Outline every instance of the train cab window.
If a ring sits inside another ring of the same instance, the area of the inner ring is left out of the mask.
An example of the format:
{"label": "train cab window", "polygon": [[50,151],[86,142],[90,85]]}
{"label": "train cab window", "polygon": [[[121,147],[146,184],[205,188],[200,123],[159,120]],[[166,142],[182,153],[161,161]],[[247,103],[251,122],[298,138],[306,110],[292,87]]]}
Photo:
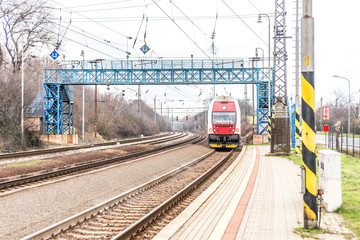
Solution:
{"label": "train cab window", "polygon": [[236,124],[236,113],[234,112],[213,112],[212,117],[212,123],[215,124]]}

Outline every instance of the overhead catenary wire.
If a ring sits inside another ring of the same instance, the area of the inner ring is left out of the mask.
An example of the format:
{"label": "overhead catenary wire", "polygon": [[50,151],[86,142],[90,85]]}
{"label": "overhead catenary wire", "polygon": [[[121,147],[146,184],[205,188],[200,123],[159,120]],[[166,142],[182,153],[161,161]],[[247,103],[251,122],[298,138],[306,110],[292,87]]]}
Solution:
{"label": "overhead catenary wire", "polygon": [[180,9],[172,0],[170,0],[170,3],[176,7],[176,9],[177,9],[183,14],[185,18],[189,20],[192,24],[194,26],[206,36],[209,38],[212,38],[205,32],[196,24]]}
{"label": "overhead catenary wire", "polygon": [[[64,33],[63,34],[62,39],[61,37],[61,41],[58,37],[57,45],[56,43],[56,49],[58,49],[61,45],[65,35],[66,35],[67,32],[72,22],[71,17],[72,12],[70,12],[70,19],[69,23],[66,28]],[[60,31],[61,19],[61,15],[60,18],[59,31]],[[58,33],[60,34],[60,32]],[[59,35],[57,36],[59,37]]]}
{"label": "overhead catenary wire", "polygon": [[[148,23],[148,13],[147,13],[145,26],[144,37],[144,41],[146,44],[146,38]],[[147,7],[146,5],[146,9],[147,11]]]}
{"label": "overhead catenary wire", "polygon": [[[261,12],[259,8],[250,0],[249,0],[250,4],[259,12],[260,15],[260,13],[262,14],[271,15],[269,14],[268,14]],[[270,21],[270,25],[273,26],[273,25]],[[268,19],[269,21],[271,20],[269,19]],[[274,14],[273,12],[272,14]]]}
{"label": "overhead catenary wire", "polygon": [[214,39],[215,41],[216,29],[218,17],[218,11],[217,9],[215,20],[214,27],[211,38],[212,40],[211,51],[213,55],[213,57],[216,56],[215,50]]}
{"label": "overhead catenary wire", "polygon": [[99,3],[91,4],[83,5],[75,6],[71,6],[72,9],[77,8],[89,7],[93,6],[106,5],[119,3],[126,2],[130,2],[135,0],[118,0],[116,1],[107,2]]}
{"label": "overhead catenary wire", "polygon": [[[98,50],[89,46],[83,44],[79,42],[65,36],[64,37],[64,38],[77,44],[88,48],[102,54],[111,58],[112,59],[121,61],[122,60],[113,56]],[[56,33],[51,29],[47,29],[47,31],[49,31],[53,33]]]}
{"label": "overhead catenary wire", "polygon": [[[111,42],[107,40],[102,38],[103,37],[99,37],[99,35],[93,34],[78,27],[74,25],[73,25],[71,27],[80,30],[78,31],[82,31],[82,34],[85,35],[85,33],[91,36],[100,40],[100,41],[104,41],[108,43],[109,45],[110,43]],[[116,45],[124,46],[124,47],[127,45],[118,43],[112,42],[111,43],[111,44]],[[70,31],[74,31],[75,32],[74,30],[70,29]]]}
{"label": "overhead catenary wire", "polygon": [[248,0],[253,7],[260,13],[261,13],[261,12],[254,3],[250,0]]}
{"label": "overhead catenary wire", "polygon": [[[126,17],[101,17],[93,18],[91,19],[103,22],[118,22],[127,21],[125,22],[132,21],[142,21],[142,17],[134,17],[128,16]],[[189,16],[189,18],[199,20],[211,20],[216,18],[216,16]],[[149,15],[149,21],[168,21],[168,17],[157,16],[151,17]],[[233,19],[238,17],[235,15],[218,15],[217,19]],[[182,16],[172,16],[171,20],[181,21],[185,21],[189,20],[186,17]],[[241,14],[243,15],[238,15],[242,18],[253,18],[258,16],[258,14],[245,14],[247,15]],[[88,22],[83,19],[87,19],[85,18],[73,18],[75,17],[71,18],[75,21],[80,22]]]}
{"label": "overhead catenary wire", "polygon": [[75,11],[57,2],[53,0],[51,0],[55,3],[79,15],[91,21],[92,22],[93,22],[109,30],[122,36],[126,38],[128,38],[128,36],[113,29],[90,18],[82,14],[77,11]]}
{"label": "overhead catenary wire", "polygon": [[[124,9],[139,8],[149,5],[155,4],[153,3],[148,3],[144,4],[131,6],[115,7],[108,8],[96,9],[81,10],[77,10],[77,13],[95,12],[104,11],[108,11]],[[157,0],[157,2],[159,1],[161,0]]]}
{"label": "overhead catenary wire", "polygon": [[210,59],[212,58],[196,43],[182,28],[172,19],[171,18],[157,3],[155,0],[152,0],[163,13],[178,27],[187,37],[190,41],[194,43],[199,50],[206,56]]}
{"label": "overhead catenary wire", "polygon": [[88,46],[88,44],[84,33],[84,29],[83,31],[83,35],[87,48]]}
{"label": "overhead catenary wire", "polygon": [[56,44],[57,46],[56,47],[58,48],[58,44],[60,40],[60,29],[62,18],[61,8],[58,10],[60,11],[59,22],[59,26],[58,31]]}
{"label": "overhead catenary wire", "polygon": [[[115,49],[120,51],[124,53],[127,53],[127,51],[121,49],[106,42],[99,40],[98,40],[93,37],[85,36],[88,38],[94,41],[99,42],[99,43]],[[80,35],[83,35],[85,37],[84,30],[83,33],[77,31],[72,29],[68,29],[71,31]],[[84,46],[89,47],[87,42],[85,38],[86,46],[85,44]],[[59,24],[59,27],[65,27],[63,26]],[[63,37],[64,39],[64,36]]]}
{"label": "overhead catenary wire", "polygon": [[265,42],[267,41],[265,41],[250,27],[237,13],[223,0],[222,1],[229,9],[231,11],[237,16],[237,18],[241,20],[245,26],[247,26],[249,30],[267,46],[269,47],[271,47],[267,45],[269,44]]}
{"label": "overhead catenary wire", "polygon": [[143,14],[142,20],[140,24],[140,26],[137,33],[136,37],[133,44],[133,48],[134,48],[138,38],[139,33],[141,29],[143,22],[145,18],[145,14]]}

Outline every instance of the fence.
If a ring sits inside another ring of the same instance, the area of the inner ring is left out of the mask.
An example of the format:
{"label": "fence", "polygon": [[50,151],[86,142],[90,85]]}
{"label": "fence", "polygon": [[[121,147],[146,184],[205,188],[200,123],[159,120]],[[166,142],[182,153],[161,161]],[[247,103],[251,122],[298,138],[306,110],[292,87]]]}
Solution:
{"label": "fence", "polygon": [[339,132],[334,131],[334,125],[330,126],[329,127],[329,131],[327,136],[327,148],[330,149],[336,150],[342,153],[346,153],[347,155],[351,155],[354,157],[356,153],[360,158],[360,135],[355,135],[354,126],[355,126],[353,121],[353,129],[352,133],[348,134],[343,125],[341,125],[340,130]]}

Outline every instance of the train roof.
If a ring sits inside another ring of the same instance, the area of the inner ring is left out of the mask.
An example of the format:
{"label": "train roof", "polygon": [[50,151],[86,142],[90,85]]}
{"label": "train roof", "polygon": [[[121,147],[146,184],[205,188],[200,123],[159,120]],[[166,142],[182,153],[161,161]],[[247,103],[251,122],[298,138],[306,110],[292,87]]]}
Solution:
{"label": "train roof", "polygon": [[215,98],[214,101],[235,101],[235,98],[231,96],[219,96]]}

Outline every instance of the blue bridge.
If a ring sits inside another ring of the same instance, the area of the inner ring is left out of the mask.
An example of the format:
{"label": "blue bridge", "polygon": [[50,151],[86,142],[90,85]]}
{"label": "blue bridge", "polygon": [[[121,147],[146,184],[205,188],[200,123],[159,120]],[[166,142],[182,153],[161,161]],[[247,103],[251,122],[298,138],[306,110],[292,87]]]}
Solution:
{"label": "blue bridge", "polygon": [[100,59],[90,62],[79,62],[75,64],[69,69],[44,69],[44,134],[73,134],[74,129],[73,124],[73,100],[72,85],[177,85],[200,84],[255,84],[257,88],[257,134],[267,133],[269,109],[268,88],[268,82],[272,75],[272,68],[270,71],[266,68],[257,68],[257,61],[252,60],[234,59],[198,60],[193,59],[181,60],[125,60],[117,62],[104,61]]}

